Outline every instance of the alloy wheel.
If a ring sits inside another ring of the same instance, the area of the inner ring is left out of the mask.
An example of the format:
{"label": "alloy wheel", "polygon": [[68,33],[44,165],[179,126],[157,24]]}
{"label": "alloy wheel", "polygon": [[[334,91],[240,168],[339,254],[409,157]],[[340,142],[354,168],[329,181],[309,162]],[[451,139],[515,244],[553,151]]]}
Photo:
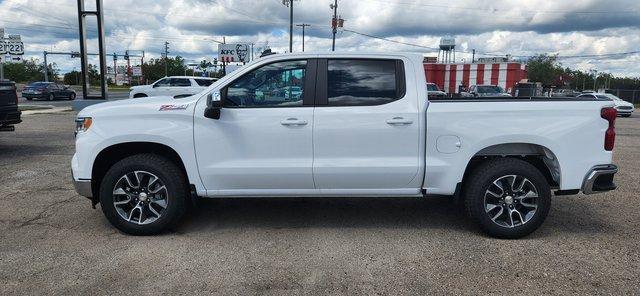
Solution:
{"label": "alloy wheel", "polygon": [[537,199],[538,197],[538,191],[531,181],[524,177],[519,175],[506,175],[497,179],[489,185],[484,196],[484,200],[485,212],[494,223],[500,226],[510,228],[524,225],[532,219],[535,214],[538,207]]}
{"label": "alloy wheel", "polygon": [[131,223],[142,225],[151,223],[159,219],[166,210],[168,205],[168,191],[163,181],[155,175],[146,171],[133,171],[122,176],[116,183],[113,189],[113,203],[117,212],[121,218]]}

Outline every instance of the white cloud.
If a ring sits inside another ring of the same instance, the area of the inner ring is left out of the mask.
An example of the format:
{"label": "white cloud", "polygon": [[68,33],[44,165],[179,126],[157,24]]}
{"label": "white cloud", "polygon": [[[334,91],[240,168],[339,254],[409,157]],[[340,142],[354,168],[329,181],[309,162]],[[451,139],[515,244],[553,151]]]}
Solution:
{"label": "white cloud", "polygon": [[[599,1],[595,0],[555,1],[550,0],[494,1],[486,0],[428,1],[400,0],[396,1],[372,0],[349,1],[340,0],[338,13],[345,19],[345,29],[429,47],[437,47],[439,38],[447,33],[455,35],[459,45],[458,59],[471,60],[471,49],[476,49],[479,57],[484,53],[524,56],[540,53],[558,53],[562,56],[611,53],[637,50],[640,39],[640,0]],[[214,41],[226,36],[227,42],[253,42],[256,49],[269,45],[274,50],[279,52],[288,51],[288,9],[278,0],[253,1],[249,0],[110,0],[105,2],[105,26],[107,34],[107,52],[121,52],[128,49],[145,50],[147,57],[159,57],[165,41],[170,41],[170,55],[180,55],[190,60],[213,59],[217,46]],[[0,27],[5,27],[8,33],[22,33],[29,56],[42,57],[42,50],[78,51],[76,0],[5,0],[0,2]],[[330,19],[332,15],[329,5],[331,0],[311,1],[295,1],[295,23],[310,23],[305,46],[307,50],[329,50],[331,45]],[[336,42],[338,50],[361,51],[420,51],[426,54],[435,55],[431,50],[366,37],[346,31],[340,31]],[[639,55],[634,55],[608,59],[562,59],[563,65],[583,69],[596,68],[619,75],[640,75]],[[65,71],[78,66],[78,61],[63,57],[50,57]],[[301,50],[301,38],[299,28],[295,28],[294,51]],[[89,36],[95,37],[95,25],[88,25]],[[89,50],[95,51],[97,42],[93,38],[89,43]]]}

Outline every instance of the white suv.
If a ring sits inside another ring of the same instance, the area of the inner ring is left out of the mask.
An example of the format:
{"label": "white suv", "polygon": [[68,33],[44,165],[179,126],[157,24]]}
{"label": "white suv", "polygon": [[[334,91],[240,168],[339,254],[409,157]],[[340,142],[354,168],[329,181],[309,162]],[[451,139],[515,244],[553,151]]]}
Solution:
{"label": "white suv", "polygon": [[170,96],[176,98],[190,96],[199,93],[204,90],[214,82],[217,81],[217,78],[182,76],[173,76],[160,79],[150,85],[132,86],[130,90],[129,98],[136,98],[156,96]]}

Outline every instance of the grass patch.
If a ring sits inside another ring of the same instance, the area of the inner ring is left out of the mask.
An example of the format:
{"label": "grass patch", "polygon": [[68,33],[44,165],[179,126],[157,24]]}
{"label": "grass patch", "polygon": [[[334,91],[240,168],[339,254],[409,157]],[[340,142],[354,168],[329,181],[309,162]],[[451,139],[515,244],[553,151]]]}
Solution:
{"label": "grass patch", "polygon": [[19,105],[19,110],[22,111],[42,110],[52,109],[52,107],[47,106],[43,106],[25,105]]}

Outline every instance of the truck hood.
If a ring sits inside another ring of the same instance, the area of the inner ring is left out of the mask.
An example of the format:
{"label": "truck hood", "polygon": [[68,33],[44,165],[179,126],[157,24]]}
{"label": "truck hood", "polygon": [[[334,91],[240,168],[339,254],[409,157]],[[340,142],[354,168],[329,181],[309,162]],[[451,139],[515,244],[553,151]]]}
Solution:
{"label": "truck hood", "polygon": [[130,91],[136,90],[147,89],[153,88],[152,85],[137,85],[139,86],[134,86],[130,87]]}
{"label": "truck hood", "polygon": [[110,101],[89,106],[79,112],[78,117],[97,117],[104,116],[125,118],[129,116],[136,116],[148,114],[156,114],[166,112],[185,112],[193,108],[198,99],[197,96],[188,97],[183,99],[175,99],[169,96],[158,96],[156,97],[149,97],[142,99],[127,99],[114,101]]}

